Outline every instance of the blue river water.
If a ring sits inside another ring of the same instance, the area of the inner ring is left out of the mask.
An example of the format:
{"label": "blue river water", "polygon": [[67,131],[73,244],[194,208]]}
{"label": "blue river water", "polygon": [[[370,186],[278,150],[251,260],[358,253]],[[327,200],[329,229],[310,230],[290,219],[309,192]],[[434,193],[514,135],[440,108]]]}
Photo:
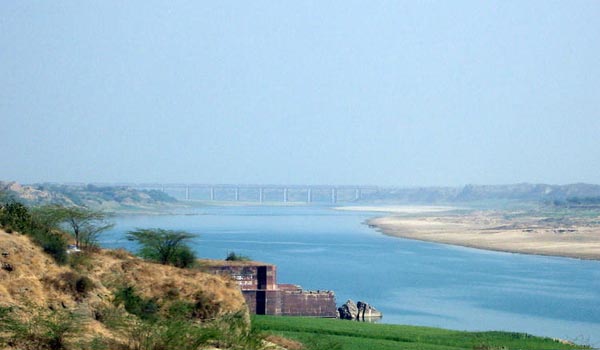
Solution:
{"label": "blue river water", "polygon": [[135,228],[159,228],[185,230],[199,235],[191,244],[200,257],[222,259],[231,251],[249,256],[255,260],[276,264],[279,283],[299,284],[306,289],[335,291],[338,305],[349,299],[369,302],[384,313],[383,323],[422,325],[462,330],[500,330],[521,332],[570,340],[600,347],[600,262],[495,252],[388,237],[365,225],[364,221],[380,214],[372,213],[339,211],[319,206],[210,206],[205,208],[190,209],[179,215],[141,215],[117,217],[115,228],[102,236],[101,244],[108,248],[123,247],[135,251],[135,246],[124,238],[126,232]]}

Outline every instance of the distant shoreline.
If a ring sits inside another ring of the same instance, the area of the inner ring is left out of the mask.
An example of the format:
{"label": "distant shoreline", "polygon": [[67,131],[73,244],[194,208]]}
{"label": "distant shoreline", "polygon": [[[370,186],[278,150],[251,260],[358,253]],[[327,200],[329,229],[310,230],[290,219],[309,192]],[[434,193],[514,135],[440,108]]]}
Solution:
{"label": "distant shoreline", "polygon": [[445,212],[460,209],[456,207],[442,206],[432,206],[390,205],[381,206],[369,205],[363,205],[361,206],[342,206],[334,207],[335,210],[349,211],[372,212],[381,212],[397,214],[409,214],[432,213]]}
{"label": "distant shoreline", "polygon": [[594,226],[577,227],[567,230],[544,227],[527,228],[519,227],[503,227],[496,222],[481,224],[484,220],[493,220],[493,218],[485,218],[465,216],[462,221],[454,217],[450,218],[446,217],[410,218],[388,216],[370,219],[365,223],[386,235],[394,237],[480,249],[501,252],[573,258],[587,260],[600,260],[600,227]]}

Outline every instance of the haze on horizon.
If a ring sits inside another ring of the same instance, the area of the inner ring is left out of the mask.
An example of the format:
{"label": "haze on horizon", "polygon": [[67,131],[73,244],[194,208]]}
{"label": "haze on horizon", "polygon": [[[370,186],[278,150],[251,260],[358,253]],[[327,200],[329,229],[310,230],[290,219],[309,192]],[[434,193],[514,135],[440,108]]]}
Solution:
{"label": "haze on horizon", "polygon": [[304,184],[366,184],[408,186],[517,183],[522,182],[561,184],[579,182],[600,183],[600,1],[549,1],[365,2],[345,1],[321,2],[145,1],[57,2],[7,1],[0,3],[0,146],[3,156],[1,179],[23,182],[172,182]]}

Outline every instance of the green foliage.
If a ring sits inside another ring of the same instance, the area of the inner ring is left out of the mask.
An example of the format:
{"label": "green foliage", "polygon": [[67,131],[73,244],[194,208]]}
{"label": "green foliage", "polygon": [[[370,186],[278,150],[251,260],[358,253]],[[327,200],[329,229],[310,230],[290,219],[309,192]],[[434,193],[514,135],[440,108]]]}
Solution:
{"label": "green foliage", "polygon": [[30,227],[32,218],[26,206],[18,202],[12,201],[4,204],[0,204],[0,226],[6,229],[16,230],[22,233],[26,231]]}
{"label": "green foliage", "polygon": [[338,348],[346,350],[363,349],[407,349],[440,350],[463,349],[529,349],[533,350],[550,349],[582,349],[588,347],[566,344],[547,338],[536,337],[522,333],[498,332],[464,332],[425,327],[361,323],[331,319],[323,319],[299,317],[286,317],[260,316],[253,316],[252,325],[256,330],[279,335],[300,341],[305,345],[307,350]]}
{"label": "green foliage", "polygon": [[244,314],[240,312],[227,315],[213,323],[212,327],[217,331],[218,336],[214,345],[218,348],[222,348],[234,350],[256,350],[264,348],[264,333],[256,328],[248,328],[246,319]]}
{"label": "green foliage", "polygon": [[58,232],[53,231],[53,226],[46,221],[31,213],[29,209],[21,203],[15,202],[10,202],[0,206],[0,223],[8,232],[12,232],[13,229],[30,236],[37,245],[41,246],[43,250],[54,258],[57,263],[64,264],[67,262],[68,258],[66,251],[67,245],[66,239]]}
{"label": "green foliage", "polygon": [[192,238],[196,237],[196,235],[183,231],[167,230],[155,228],[157,229],[138,229],[127,233],[127,239],[139,243],[141,247],[138,253],[141,257],[158,262],[162,264],[169,264],[181,267],[188,267],[192,265],[195,260],[195,256],[189,247],[184,243]]}
{"label": "green foliage", "polygon": [[26,350],[57,350],[66,349],[69,338],[79,332],[79,320],[77,316],[68,310],[55,310],[29,305],[26,310],[30,317],[21,319],[13,312],[17,309],[0,307],[0,344],[5,345],[9,345],[14,348]]}
{"label": "green foliage", "polygon": [[81,275],[75,272],[68,271],[61,274],[59,280],[55,281],[55,286],[61,289],[65,292],[69,293],[77,297],[83,297],[95,287],[93,282],[85,275]]}
{"label": "green foliage", "polygon": [[228,261],[249,261],[251,260],[250,257],[239,254],[237,254],[234,252],[229,252],[225,260]]}
{"label": "green foliage", "polygon": [[192,320],[194,317],[194,304],[189,302],[179,300],[170,304],[166,314],[167,319],[175,319]]}
{"label": "green foliage", "polygon": [[194,266],[196,259],[196,257],[194,253],[188,246],[184,245],[177,248],[174,254],[173,258],[171,262],[174,266],[182,268],[186,268]]}
{"label": "green foliage", "polygon": [[145,321],[136,323],[131,327],[125,330],[124,334],[128,342],[125,349],[130,350],[195,350],[200,349],[209,344],[216,338],[220,336],[215,329],[190,322],[182,320],[166,320],[162,319],[151,322]]}
{"label": "green foliage", "polygon": [[75,239],[76,247],[84,249],[97,246],[97,237],[103,232],[113,227],[113,224],[107,221],[107,214],[103,212],[81,207],[67,207],[59,205],[50,205],[37,208],[33,213],[39,221],[50,227],[60,228],[70,233]]}
{"label": "green foliage", "polygon": [[38,246],[42,247],[43,251],[52,256],[58,264],[63,265],[67,263],[69,258],[67,251],[68,242],[66,238],[59,232],[52,231],[50,228],[41,223],[34,221],[31,227],[27,233]]}
{"label": "green foliage", "polygon": [[116,306],[123,305],[126,311],[137,316],[143,320],[152,320],[156,319],[159,309],[159,305],[155,299],[146,299],[138,295],[133,286],[126,286],[116,291],[113,302]]}
{"label": "green foliage", "polygon": [[193,317],[199,319],[204,320],[208,320],[216,318],[221,308],[220,303],[216,302],[213,297],[202,291],[198,291],[194,296],[195,301],[193,308]]}
{"label": "green foliage", "polygon": [[117,331],[128,342],[120,347],[113,347],[113,349],[136,350],[195,350],[210,347],[226,348],[233,350],[243,350],[262,349],[262,337],[258,331],[249,329],[245,313],[241,312],[221,318],[205,319],[201,322],[197,322],[197,304],[181,300],[175,301],[171,303],[165,313],[152,313],[150,318],[139,312],[149,300],[143,298],[136,294],[134,289],[130,287],[125,287],[116,292],[115,305],[123,305],[128,312],[139,317],[134,319],[118,313],[118,309],[109,309],[101,310],[96,318],[110,328]]}

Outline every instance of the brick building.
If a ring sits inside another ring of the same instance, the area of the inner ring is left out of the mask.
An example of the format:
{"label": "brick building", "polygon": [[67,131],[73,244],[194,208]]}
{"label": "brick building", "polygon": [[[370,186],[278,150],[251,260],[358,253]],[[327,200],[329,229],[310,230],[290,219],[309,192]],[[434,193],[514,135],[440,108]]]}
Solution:
{"label": "brick building", "polygon": [[206,270],[211,273],[229,276],[238,283],[251,313],[270,315],[327,317],[337,317],[337,311],[334,291],[305,291],[300,286],[289,284],[277,284],[275,265],[256,262],[238,261],[224,261],[206,260],[202,262]]}

